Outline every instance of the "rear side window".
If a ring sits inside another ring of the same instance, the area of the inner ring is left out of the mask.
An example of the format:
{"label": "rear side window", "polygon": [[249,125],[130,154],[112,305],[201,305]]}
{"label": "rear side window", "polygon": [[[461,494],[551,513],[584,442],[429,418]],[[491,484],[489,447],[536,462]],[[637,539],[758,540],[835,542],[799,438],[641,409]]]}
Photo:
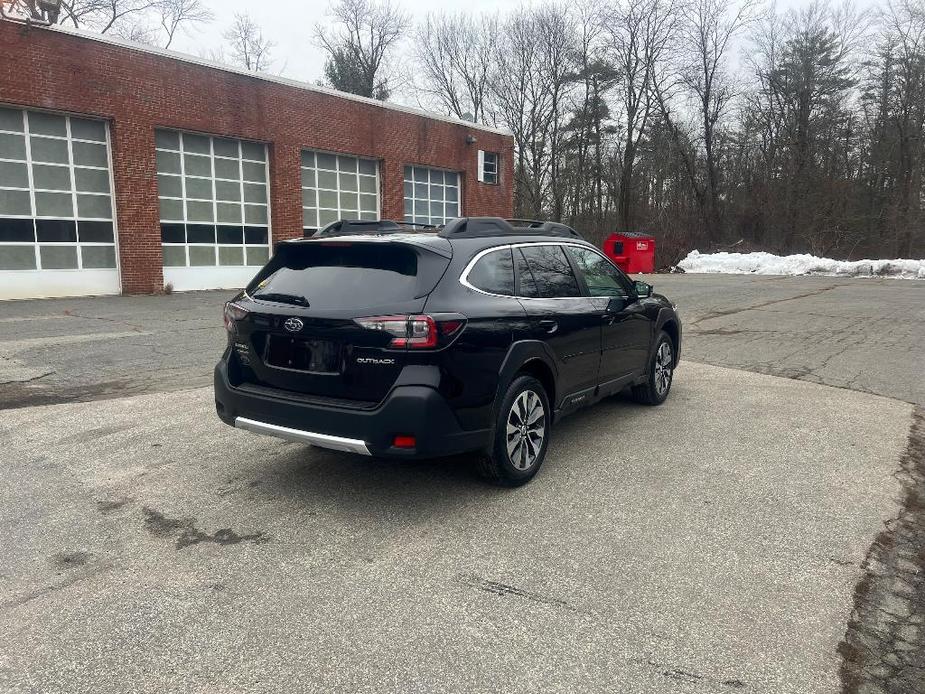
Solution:
{"label": "rear side window", "polygon": [[467,279],[468,283],[480,290],[493,294],[508,295],[514,295],[514,269],[511,248],[488,252],[477,261],[468,274]]}
{"label": "rear side window", "polygon": [[581,295],[578,283],[563,249],[557,245],[537,245],[523,247],[518,249],[522,256],[522,265],[527,272],[520,271],[520,296],[538,298],[576,297]]}
{"label": "rear side window", "polygon": [[351,242],[282,244],[276,254],[247,289],[254,299],[306,305],[314,309],[336,309],[355,308],[362,309],[415,299],[426,295],[432,290],[448,265],[449,260],[435,253],[399,244]]}

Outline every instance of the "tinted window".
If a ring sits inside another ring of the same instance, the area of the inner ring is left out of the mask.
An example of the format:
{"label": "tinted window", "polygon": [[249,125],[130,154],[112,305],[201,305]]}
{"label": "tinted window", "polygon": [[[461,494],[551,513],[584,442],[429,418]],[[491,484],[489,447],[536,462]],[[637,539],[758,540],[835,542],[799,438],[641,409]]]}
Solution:
{"label": "tinted window", "polygon": [[570,254],[583,275],[591,296],[622,297],[627,294],[622,278],[618,270],[608,261],[597,253],[589,249],[574,247],[569,247],[566,251]]}
{"label": "tinted window", "polygon": [[557,245],[539,245],[520,248],[529,271],[526,283],[522,272],[521,279],[520,295],[527,297],[533,296],[543,298],[566,297],[580,296],[579,285],[562,248]]}
{"label": "tinted window", "polygon": [[513,252],[516,269],[516,274],[519,284],[516,290],[516,295],[523,297],[538,297],[538,292],[537,287],[531,271],[520,248],[514,248]]}
{"label": "tinted window", "polygon": [[303,297],[313,309],[334,309],[355,308],[360,316],[377,306],[406,301],[423,296],[431,291],[445,270],[449,261],[444,257],[397,244],[336,242],[329,245],[317,243],[282,245],[271,261],[257,276],[247,291],[255,298],[271,300],[273,294]]}
{"label": "tinted window", "polygon": [[510,249],[497,250],[486,254],[473,266],[468,275],[468,282],[475,287],[489,293],[507,295],[514,295],[514,273],[512,256]]}

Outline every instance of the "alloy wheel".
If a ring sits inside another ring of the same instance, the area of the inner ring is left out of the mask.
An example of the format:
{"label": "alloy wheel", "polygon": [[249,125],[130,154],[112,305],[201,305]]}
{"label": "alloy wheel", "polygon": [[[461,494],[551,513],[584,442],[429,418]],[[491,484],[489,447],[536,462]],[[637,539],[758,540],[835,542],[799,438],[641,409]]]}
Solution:
{"label": "alloy wheel", "polygon": [[508,415],[506,429],[506,442],[508,455],[512,464],[519,470],[527,470],[535,464],[542,449],[546,421],[544,408],[542,400],[537,393],[532,390],[524,390],[515,400]]}
{"label": "alloy wheel", "polygon": [[672,376],[672,352],[671,345],[666,341],[661,343],[657,351],[655,361],[655,388],[659,396],[664,395],[670,387]]}

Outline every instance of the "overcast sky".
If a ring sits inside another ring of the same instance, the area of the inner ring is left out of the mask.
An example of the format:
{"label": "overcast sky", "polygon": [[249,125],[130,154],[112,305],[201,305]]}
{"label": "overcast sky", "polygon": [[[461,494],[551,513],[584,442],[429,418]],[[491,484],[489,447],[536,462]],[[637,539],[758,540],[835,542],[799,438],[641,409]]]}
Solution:
{"label": "overcast sky", "polygon": [[[273,72],[283,71],[284,76],[313,83],[322,77],[323,57],[319,49],[314,45],[313,34],[315,23],[326,21],[327,0],[264,0],[257,2],[250,0],[204,0],[212,9],[217,18],[210,25],[189,31],[174,42],[173,49],[199,56],[223,44],[222,34],[232,22],[235,12],[247,12],[263,28],[265,36],[275,42]],[[525,4],[520,0],[398,0],[398,4],[411,14],[415,20],[423,18],[427,13],[441,9],[449,13],[464,11],[502,11]]]}
{"label": "overcast sky", "polygon": [[[216,18],[211,24],[189,29],[174,42],[173,49],[194,55],[205,56],[226,44],[221,35],[232,23],[235,12],[247,12],[263,29],[265,37],[275,42],[271,72],[306,82],[315,82],[323,77],[324,56],[314,43],[313,35],[315,24],[330,20],[327,16],[328,0],[220,0],[203,0],[213,11]],[[442,10],[447,13],[468,12],[503,12],[530,4],[530,0],[393,0],[411,14],[415,24],[429,13]],[[776,0],[777,11],[805,8],[813,0]],[[876,8],[882,0],[852,0],[858,8]],[[419,106],[412,94],[394,94],[391,99]],[[829,0],[835,6],[846,0]],[[775,0],[766,0],[769,5]]]}

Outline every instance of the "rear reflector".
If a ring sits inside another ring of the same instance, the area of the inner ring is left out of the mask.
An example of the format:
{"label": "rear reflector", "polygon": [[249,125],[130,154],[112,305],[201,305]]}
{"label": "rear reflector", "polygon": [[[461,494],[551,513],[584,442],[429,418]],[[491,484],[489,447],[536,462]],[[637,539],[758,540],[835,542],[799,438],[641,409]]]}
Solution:
{"label": "rear reflector", "polygon": [[415,436],[399,435],[394,437],[393,442],[393,447],[398,448],[412,449],[416,447],[416,440]]}

